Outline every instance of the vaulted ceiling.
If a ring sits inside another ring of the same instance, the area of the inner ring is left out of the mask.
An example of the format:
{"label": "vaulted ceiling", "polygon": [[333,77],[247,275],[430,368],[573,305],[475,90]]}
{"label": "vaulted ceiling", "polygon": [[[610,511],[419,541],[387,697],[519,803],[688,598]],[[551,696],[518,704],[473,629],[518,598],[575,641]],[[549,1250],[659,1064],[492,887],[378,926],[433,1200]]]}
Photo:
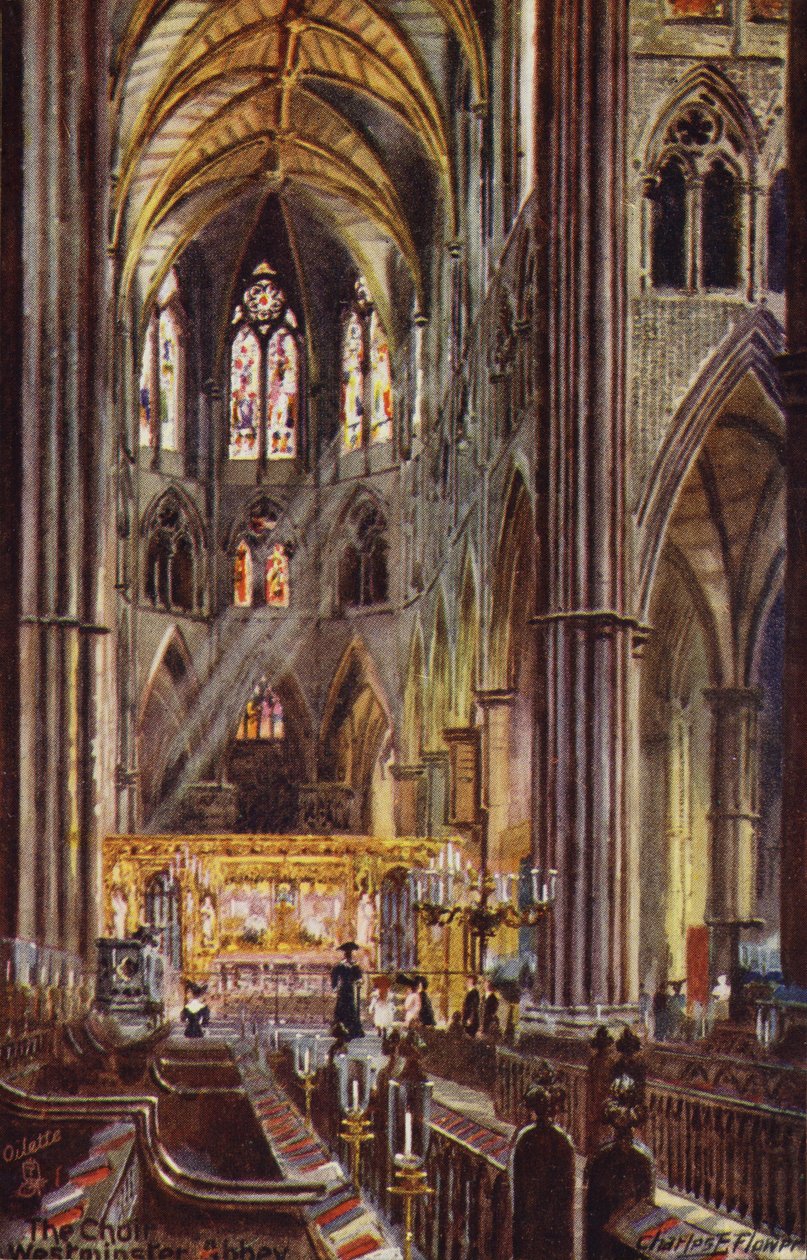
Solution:
{"label": "vaulted ceiling", "polygon": [[414,302],[423,304],[431,241],[424,222],[451,234],[456,230],[448,125],[450,109],[447,67],[452,53],[464,58],[477,102],[488,95],[484,49],[470,0],[119,0],[114,13],[113,103],[116,123],[113,240],[121,259],[121,302],[133,301],[141,314],[148,308],[169,268],[192,239],[210,238],[234,275],[243,263],[244,232],[232,232],[234,206],[243,225],[257,223],[268,197],[279,197],[288,216],[317,226],[299,242],[303,274],[306,251],[321,251],[335,237],[366,278],[380,311],[390,319],[401,294],[392,290],[405,274]]}

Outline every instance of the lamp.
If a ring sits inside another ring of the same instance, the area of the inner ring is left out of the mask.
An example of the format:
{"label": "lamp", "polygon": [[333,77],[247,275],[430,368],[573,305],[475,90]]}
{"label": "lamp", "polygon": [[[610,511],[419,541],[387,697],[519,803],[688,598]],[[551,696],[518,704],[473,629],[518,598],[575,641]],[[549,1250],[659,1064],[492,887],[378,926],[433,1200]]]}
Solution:
{"label": "lamp", "polygon": [[366,1057],[353,1057],[346,1053],[340,1053],[334,1059],[337,1075],[340,1108],[342,1112],[341,1136],[349,1146],[351,1154],[351,1178],[355,1187],[360,1189],[361,1144],[374,1139],[371,1123],[367,1115],[369,1107],[373,1073],[370,1062]]}
{"label": "lamp", "polygon": [[464,863],[460,851],[450,841],[441,851],[436,863],[433,858],[428,868],[417,868],[412,871],[415,891],[415,908],[430,926],[446,926],[459,918],[479,943],[479,970],[484,972],[486,944],[501,927],[533,927],[549,912],[555,902],[558,873],[554,868],[531,867],[528,881],[514,874],[491,874],[487,868],[487,810],[482,808],[476,825],[480,831],[480,871]]}
{"label": "lamp", "polygon": [[305,1118],[307,1126],[311,1130],[311,1095],[315,1087],[315,1083],[319,1068],[320,1049],[321,1037],[317,1034],[301,1034],[297,1033],[294,1040],[294,1071],[301,1083],[305,1094]]}
{"label": "lamp", "polygon": [[425,1076],[420,1065],[417,1042],[410,1040],[404,1051],[407,1060],[401,1076],[389,1082],[388,1113],[388,1147],[394,1170],[394,1184],[388,1187],[389,1193],[403,1197],[404,1221],[403,1260],[412,1260],[414,1201],[435,1192],[427,1183],[425,1161],[429,1146],[432,1084]]}

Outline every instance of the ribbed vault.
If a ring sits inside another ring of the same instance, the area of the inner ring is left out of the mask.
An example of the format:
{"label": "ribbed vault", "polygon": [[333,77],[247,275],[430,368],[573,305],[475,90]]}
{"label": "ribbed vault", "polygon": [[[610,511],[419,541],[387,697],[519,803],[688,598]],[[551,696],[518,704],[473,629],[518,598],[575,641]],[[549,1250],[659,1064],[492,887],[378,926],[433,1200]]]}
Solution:
{"label": "ribbed vault", "polygon": [[[451,233],[455,227],[444,93],[434,69],[434,48],[413,34],[412,15],[361,0],[184,0],[122,0],[115,11],[118,33],[114,87],[117,120],[114,243],[122,260],[121,302],[133,296],[141,310],[149,304],[177,253],[232,202],[255,188],[301,194],[339,236],[366,275],[380,310],[389,305],[390,246],[398,253],[410,272],[417,301],[423,299],[423,264],[410,224],[412,189],[403,186],[395,163],[366,128],[356,125],[356,108],[339,108],[341,93],[387,113],[392,123],[414,136],[434,171],[442,200],[441,218]],[[429,0],[432,23],[454,37],[467,58],[478,99],[486,96],[485,67],[478,27],[468,0]]]}

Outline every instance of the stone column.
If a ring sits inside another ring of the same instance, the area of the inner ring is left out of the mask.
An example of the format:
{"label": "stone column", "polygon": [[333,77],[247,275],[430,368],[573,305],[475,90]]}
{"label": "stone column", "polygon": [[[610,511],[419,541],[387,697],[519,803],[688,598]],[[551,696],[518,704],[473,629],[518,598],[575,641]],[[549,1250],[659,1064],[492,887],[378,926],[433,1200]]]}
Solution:
{"label": "stone column", "polygon": [[110,660],[106,603],[115,579],[112,445],[108,385],[110,275],[106,253],[109,176],[108,63],[108,16],[106,0],[53,0],[44,4],[25,3],[25,71],[23,87],[27,148],[23,189],[25,268],[24,422],[22,428],[22,571],[20,680],[24,700],[21,725],[21,934],[82,953],[94,949],[99,833],[113,822],[109,810],[114,792],[114,662]]}
{"label": "stone column", "polygon": [[547,297],[536,309],[536,338],[540,378],[537,440],[540,567],[538,581],[539,675],[543,675],[537,718],[534,830],[537,865],[558,869],[557,900],[548,932],[549,970],[542,995],[559,1007],[625,1006],[638,997],[638,898],[635,771],[636,752],[637,632],[626,593],[626,341],[628,318],[625,253],[627,73],[628,59],[627,0],[555,0],[538,8],[537,154],[538,291]]}
{"label": "stone column", "polygon": [[785,635],[783,692],[784,720],[781,887],[781,942],[783,974],[787,983],[807,987],[807,879],[805,857],[807,846],[807,724],[804,713],[804,698],[807,693],[807,639],[804,634],[807,617],[807,212],[803,192],[807,175],[807,128],[803,125],[807,103],[807,0],[791,0],[788,81],[789,250],[787,288],[787,354],[782,361],[787,419],[786,469],[787,487],[787,557],[785,577]]}
{"label": "stone column", "polygon": [[755,878],[755,849],[757,821],[758,767],[757,717],[761,702],[759,690],[747,688],[712,688],[703,693],[712,710],[712,779],[710,818],[710,875],[706,918],[711,930],[711,967],[714,980],[721,973],[732,975],[738,967],[736,952],[740,924],[754,924]]}
{"label": "stone column", "polygon": [[23,118],[20,84],[22,79],[22,6],[19,0],[4,0],[0,8],[0,29],[2,145],[0,151],[0,332],[3,347],[0,356],[0,403],[3,419],[0,429],[0,657],[3,663],[0,679],[0,887],[0,936],[12,937],[17,933],[19,866],[19,723],[20,711],[19,668],[20,550],[20,476],[23,393],[22,385],[23,259],[22,222]]}
{"label": "stone column", "polygon": [[393,764],[391,772],[395,787],[395,800],[394,804],[396,833],[403,836],[416,836],[424,833],[424,767],[418,764],[410,765]]}
{"label": "stone column", "polygon": [[513,692],[501,690],[488,690],[475,692],[476,701],[483,712],[483,726],[481,772],[482,779],[481,788],[482,803],[487,808],[488,862],[491,871],[517,870],[517,863],[513,865],[513,856],[503,852],[503,834],[509,825],[509,756],[510,710],[514,697]]}

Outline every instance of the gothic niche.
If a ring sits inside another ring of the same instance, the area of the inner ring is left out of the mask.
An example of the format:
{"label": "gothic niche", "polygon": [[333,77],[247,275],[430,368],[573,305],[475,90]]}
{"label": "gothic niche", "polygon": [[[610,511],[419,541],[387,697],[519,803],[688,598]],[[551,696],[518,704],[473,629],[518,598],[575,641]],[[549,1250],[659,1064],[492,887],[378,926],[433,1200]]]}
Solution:
{"label": "gothic niche", "polygon": [[144,599],[157,610],[192,613],[203,611],[204,594],[203,553],[203,538],[201,528],[191,517],[190,511],[175,492],[169,491],[153,505],[144,520],[143,532],[146,539],[144,575]]}
{"label": "gothic niche", "polygon": [[348,522],[348,539],[341,556],[339,568],[339,601],[342,606],[366,606],[386,602],[388,598],[388,581],[386,523],[382,512],[375,504],[361,506],[353,512]]}
{"label": "gothic niche", "polygon": [[283,702],[278,693],[266,679],[262,678],[256,685],[242,713],[226,767],[226,779],[237,788],[237,831],[271,834],[285,833],[293,830],[296,822],[298,781],[305,776],[305,758],[297,740],[294,725],[288,723]]}
{"label": "gothic niche", "polygon": [[289,562],[293,553],[293,545],[272,536],[280,513],[269,500],[260,499],[248,511],[246,524],[239,533],[232,557],[232,601],[235,607],[263,606],[277,608],[287,608],[290,602],[290,585]]}

